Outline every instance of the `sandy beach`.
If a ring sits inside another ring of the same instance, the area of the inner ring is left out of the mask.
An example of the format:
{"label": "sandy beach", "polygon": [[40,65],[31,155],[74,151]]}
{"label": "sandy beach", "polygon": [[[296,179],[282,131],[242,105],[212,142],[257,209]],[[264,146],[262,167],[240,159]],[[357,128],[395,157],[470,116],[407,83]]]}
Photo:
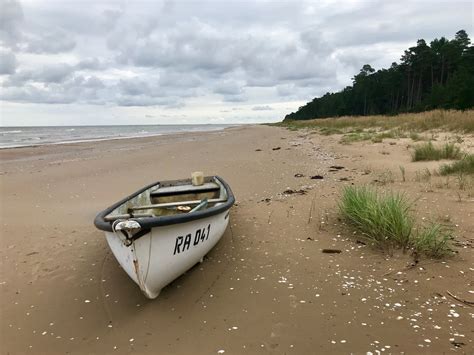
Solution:
{"label": "sandy beach", "polygon": [[[442,188],[415,180],[416,171],[440,163],[412,163],[404,141],[341,145],[335,137],[266,126],[247,126],[206,133],[189,133],[157,137],[0,150],[1,215],[2,221],[0,287],[1,326],[0,350],[2,354],[218,354],[347,354],[386,353],[425,354],[474,353],[474,308],[451,297],[447,292],[463,300],[474,300],[474,198],[463,192],[459,195],[453,187]],[[204,261],[167,286],[156,300],[148,301],[120,267],[109,249],[103,234],[92,225],[96,213],[125,196],[154,181],[188,177],[193,171],[222,176],[231,186],[237,202],[231,211],[230,227]],[[455,230],[457,255],[442,261],[421,258],[416,266],[410,256],[398,252],[389,257],[357,240],[339,218],[336,203],[344,185],[380,182],[388,169],[394,174],[382,187],[406,192],[415,203],[418,219],[446,218]],[[398,167],[406,166],[406,181],[402,181]],[[341,253],[327,254],[322,252],[326,248],[339,249]]]}

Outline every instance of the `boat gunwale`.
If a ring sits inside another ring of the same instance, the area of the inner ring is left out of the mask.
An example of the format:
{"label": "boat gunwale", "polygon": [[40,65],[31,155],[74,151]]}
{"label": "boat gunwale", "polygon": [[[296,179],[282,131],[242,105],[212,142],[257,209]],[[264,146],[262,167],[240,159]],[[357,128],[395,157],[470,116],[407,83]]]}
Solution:
{"label": "boat gunwale", "polygon": [[[156,227],[184,223],[209,217],[222,213],[231,208],[235,201],[235,198],[229,185],[219,176],[209,176],[204,179],[217,179],[222,184],[226,191],[227,195],[227,201],[204,210],[186,214],[155,217],[133,217],[129,219],[138,222],[141,226],[141,231],[132,239],[136,239],[146,234],[151,228]],[[107,208],[97,214],[94,220],[94,225],[99,229],[108,232],[113,232],[112,223],[105,220],[105,217],[121,205],[148,189],[160,184],[170,184],[187,181],[190,179],[181,179],[179,180],[158,181],[144,187],[119,201]]]}

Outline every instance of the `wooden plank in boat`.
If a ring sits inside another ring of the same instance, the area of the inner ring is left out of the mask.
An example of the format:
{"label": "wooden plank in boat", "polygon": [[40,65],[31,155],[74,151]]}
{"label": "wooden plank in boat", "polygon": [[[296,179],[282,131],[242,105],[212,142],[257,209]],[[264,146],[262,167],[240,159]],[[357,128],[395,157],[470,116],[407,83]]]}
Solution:
{"label": "wooden plank in boat", "polygon": [[219,185],[213,182],[209,182],[202,185],[196,186],[189,184],[185,185],[169,186],[161,187],[151,192],[150,194],[152,197],[172,195],[176,194],[195,193],[203,192],[216,191],[220,189]]}
{"label": "wooden plank in boat", "polygon": [[[197,205],[203,202],[201,201],[203,200],[195,200],[191,201],[181,201],[175,202],[163,203],[148,205],[130,207],[129,210],[133,211],[140,210],[144,210],[158,208],[164,208],[182,206],[193,205]],[[210,199],[209,198],[208,203],[217,203],[226,202],[228,198],[223,198],[225,199]]]}

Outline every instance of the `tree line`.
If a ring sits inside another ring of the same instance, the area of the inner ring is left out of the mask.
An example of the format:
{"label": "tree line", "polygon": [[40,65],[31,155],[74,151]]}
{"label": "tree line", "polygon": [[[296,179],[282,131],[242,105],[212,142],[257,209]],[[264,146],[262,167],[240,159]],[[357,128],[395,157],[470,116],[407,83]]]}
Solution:
{"label": "tree line", "polygon": [[294,112],[286,116],[284,120],[301,120],[352,115],[398,114],[404,112],[419,112],[439,108],[464,110],[474,107],[474,48],[465,30],[460,30],[455,35],[454,39],[449,40],[444,37],[431,41],[429,46],[424,39],[419,39],[415,46],[404,51],[399,64],[394,62],[389,69],[381,69],[376,71],[368,64],[364,65],[358,74],[353,77],[353,86],[348,86],[341,91],[334,93],[327,93],[319,98],[315,98]]}

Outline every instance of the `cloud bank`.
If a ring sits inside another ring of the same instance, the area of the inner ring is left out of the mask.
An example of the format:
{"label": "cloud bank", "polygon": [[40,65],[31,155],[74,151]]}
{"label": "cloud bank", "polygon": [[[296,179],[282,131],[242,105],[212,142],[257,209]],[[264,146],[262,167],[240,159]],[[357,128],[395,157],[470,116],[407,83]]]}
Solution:
{"label": "cloud bank", "polygon": [[[428,40],[442,36],[451,36],[462,27],[472,35],[472,2],[378,1],[347,2],[273,1],[167,1],[21,2],[14,0],[0,0],[0,96],[4,112],[2,124],[35,124],[33,115],[25,115],[29,107],[33,113],[38,105],[45,105],[42,112],[50,110],[53,124],[91,124],[87,121],[74,122],[57,112],[66,112],[57,105],[69,105],[73,112],[88,111],[83,117],[90,117],[90,110],[100,110],[101,115],[113,114],[120,123],[160,123],[255,122],[280,120],[284,114],[316,96],[342,88],[351,83],[351,78],[365,62],[379,68],[398,60],[403,50],[421,38]],[[93,123],[101,123],[98,116]]]}

